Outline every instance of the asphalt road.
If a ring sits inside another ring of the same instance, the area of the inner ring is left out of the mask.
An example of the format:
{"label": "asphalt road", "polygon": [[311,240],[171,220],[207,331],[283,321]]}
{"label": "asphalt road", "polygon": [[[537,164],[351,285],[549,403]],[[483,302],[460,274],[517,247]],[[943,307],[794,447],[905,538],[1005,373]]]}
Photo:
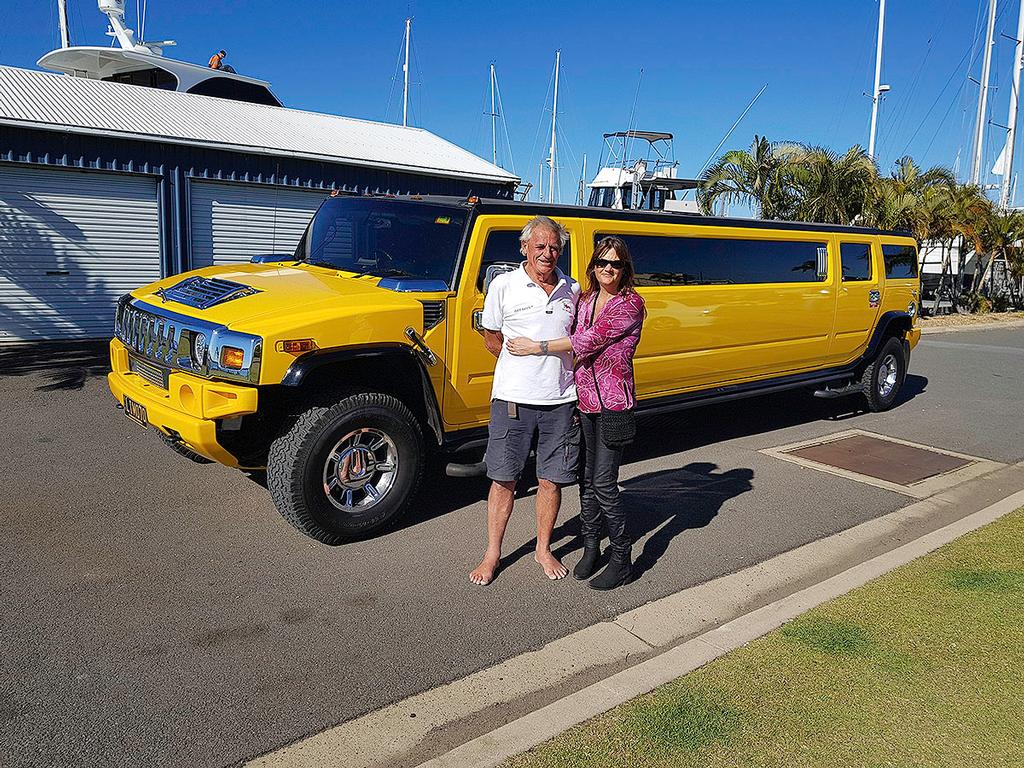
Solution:
{"label": "asphalt road", "polygon": [[[575,581],[548,582],[531,558],[532,490],[517,501],[500,576],[489,588],[473,587],[466,577],[484,549],[485,482],[435,478],[426,486],[414,513],[400,527],[369,541],[329,549],[305,538],[279,518],[264,489],[243,475],[219,466],[197,466],[174,454],[115,410],[105,385],[103,357],[81,352],[0,353],[2,502],[5,542],[0,554],[0,765],[217,766],[232,764],[528,650],[585,626],[904,506],[910,498],[775,459],[758,450],[856,427],[1003,462],[1024,460],[1021,415],[1024,410],[1024,328],[927,335],[915,354],[900,406],[883,415],[852,412],[853,401],[820,401],[802,393],[782,394],[645,421],[621,475],[633,524],[640,577],[613,593],[598,593]],[[579,502],[567,492],[555,540],[571,566]]]}

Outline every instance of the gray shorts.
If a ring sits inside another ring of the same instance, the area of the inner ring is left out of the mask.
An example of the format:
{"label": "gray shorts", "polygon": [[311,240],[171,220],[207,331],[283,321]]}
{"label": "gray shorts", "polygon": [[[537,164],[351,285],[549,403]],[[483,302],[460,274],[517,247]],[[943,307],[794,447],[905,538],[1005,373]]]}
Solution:
{"label": "gray shorts", "polygon": [[526,464],[534,437],[537,436],[536,461],[537,478],[563,485],[576,484],[580,450],[581,428],[575,402],[545,406],[516,404],[516,418],[509,416],[509,404],[502,400],[492,400],[486,454],[487,476],[492,480],[504,482],[518,480]]}

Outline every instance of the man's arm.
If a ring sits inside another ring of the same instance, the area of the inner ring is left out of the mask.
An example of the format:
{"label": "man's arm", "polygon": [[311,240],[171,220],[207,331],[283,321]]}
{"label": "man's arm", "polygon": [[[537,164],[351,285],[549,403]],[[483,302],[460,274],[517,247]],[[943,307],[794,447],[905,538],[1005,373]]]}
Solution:
{"label": "man's arm", "polygon": [[503,334],[499,331],[495,331],[488,329],[483,329],[485,348],[493,355],[497,358],[500,354],[504,341]]}

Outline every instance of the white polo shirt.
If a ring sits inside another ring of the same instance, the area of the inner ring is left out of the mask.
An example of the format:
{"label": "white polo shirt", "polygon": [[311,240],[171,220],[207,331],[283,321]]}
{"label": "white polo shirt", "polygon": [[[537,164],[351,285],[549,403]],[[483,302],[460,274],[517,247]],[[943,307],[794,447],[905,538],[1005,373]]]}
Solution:
{"label": "white polo shirt", "polygon": [[[517,270],[499,275],[490,283],[485,299],[482,320],[483,328],[501,332],[506,340],[525,336],[535,341],[548,341],[569,336],[580,291],[579,284],[556,269],[557,284],[550,295],[530,278],[523,262]],[[577,399],[573,375],[573,357],[571,351],[557,354],[514,356],[503,346],[495,367],[491,398],[529,405],[548,405],[572,402]]]}

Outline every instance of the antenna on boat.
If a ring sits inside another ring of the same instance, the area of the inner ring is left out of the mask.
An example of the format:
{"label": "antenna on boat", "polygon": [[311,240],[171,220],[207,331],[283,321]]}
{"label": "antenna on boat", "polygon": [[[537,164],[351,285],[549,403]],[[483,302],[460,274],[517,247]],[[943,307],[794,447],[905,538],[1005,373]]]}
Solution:
{"label": "antenna on boat", "polygon": [[874,88],[872,94],[872,113],[869,140],[868,155],[875,161],[875,144],[878,110],[881,95],[891,89],[888,85],[882,85],[880,80],[882,59],[885,6],[885,0],[880,0],[877,43],[876,50],[876,62],[874,82]]}
{"label": "antenna on boat", "polygon": [[411,26],[412,18],[408,17],[405,21],[405,29],[404,62],[403,68],[404,76],[403,101],[403,127],[408,125],[409,78],[410,74],[409,66],[410,46]]}
{"label": "antenna on boat", "polygon": [[98,9],[108,18],[110,28],[106,34],[116,39],[122,49],[161,55],[163,47],[176,45],[175,41],[169,40],[154,42],[147,42],[135,37],[135,31],[126,27],[124,22],[125,18],[124,0],[97,0]]}
{"label": "antenna on boat", "polygon": [[729,138],[742,120],[759,98],[768,86],[768,83],[765,83],[734,122],[728,131],[709,156],[697,174],[698,179],[715,158],[717,153]]}
{"label": "antenna on boat", "polygon": [[484,112],[491,118],[492,138],[492,162],[500,167],[506,166],[499,164],[497,148],[497,119],[500,117],[506,144],[507,157],[511,170],[515,173],[514,159],[508,132],[495,65],[493,60],[490,64],[490,86],[491,108],[490,112]]}
{"label": "antenna on boat", "polygon": [[490,86],[491,108],[490,112],[492,133],[492,164],[497,165],[496,119],[497,117],[495,99],[495,69],[493,61],[490,64]]}
{"label": "antenna on boat", "polygon": [[984,133],[992,51],[994,44],[994,29],[995,25],[997,0],[990,0],[989,7],[989,14],[986,37],[978,107],[975,130],[974,147],[970,183],[974,185],[980,184],[982,159],[984,144]]}
{"label": "antenna on boat", "polygon": [[584,205],[585,188],[586,184],[587,162],[587,154],[583,152],[582,168],[578,186],[578,192],[577,205]]}
{"label": "antenna on boat", "polygon": [[70,40],[67,10],[67,4],[66,0],[57,0],[61,41],[61,48],[70,48]]}
{"label": "antenna on boat", "polygon": [[554,81],[554,88],[550,148],[548,160],[549,173],[548,202],[553,204],[554,200],[556,167],[557,158],[556,151],[556,128],[558,101],[559,75],[560,65],[560,49],[556,50]]}

